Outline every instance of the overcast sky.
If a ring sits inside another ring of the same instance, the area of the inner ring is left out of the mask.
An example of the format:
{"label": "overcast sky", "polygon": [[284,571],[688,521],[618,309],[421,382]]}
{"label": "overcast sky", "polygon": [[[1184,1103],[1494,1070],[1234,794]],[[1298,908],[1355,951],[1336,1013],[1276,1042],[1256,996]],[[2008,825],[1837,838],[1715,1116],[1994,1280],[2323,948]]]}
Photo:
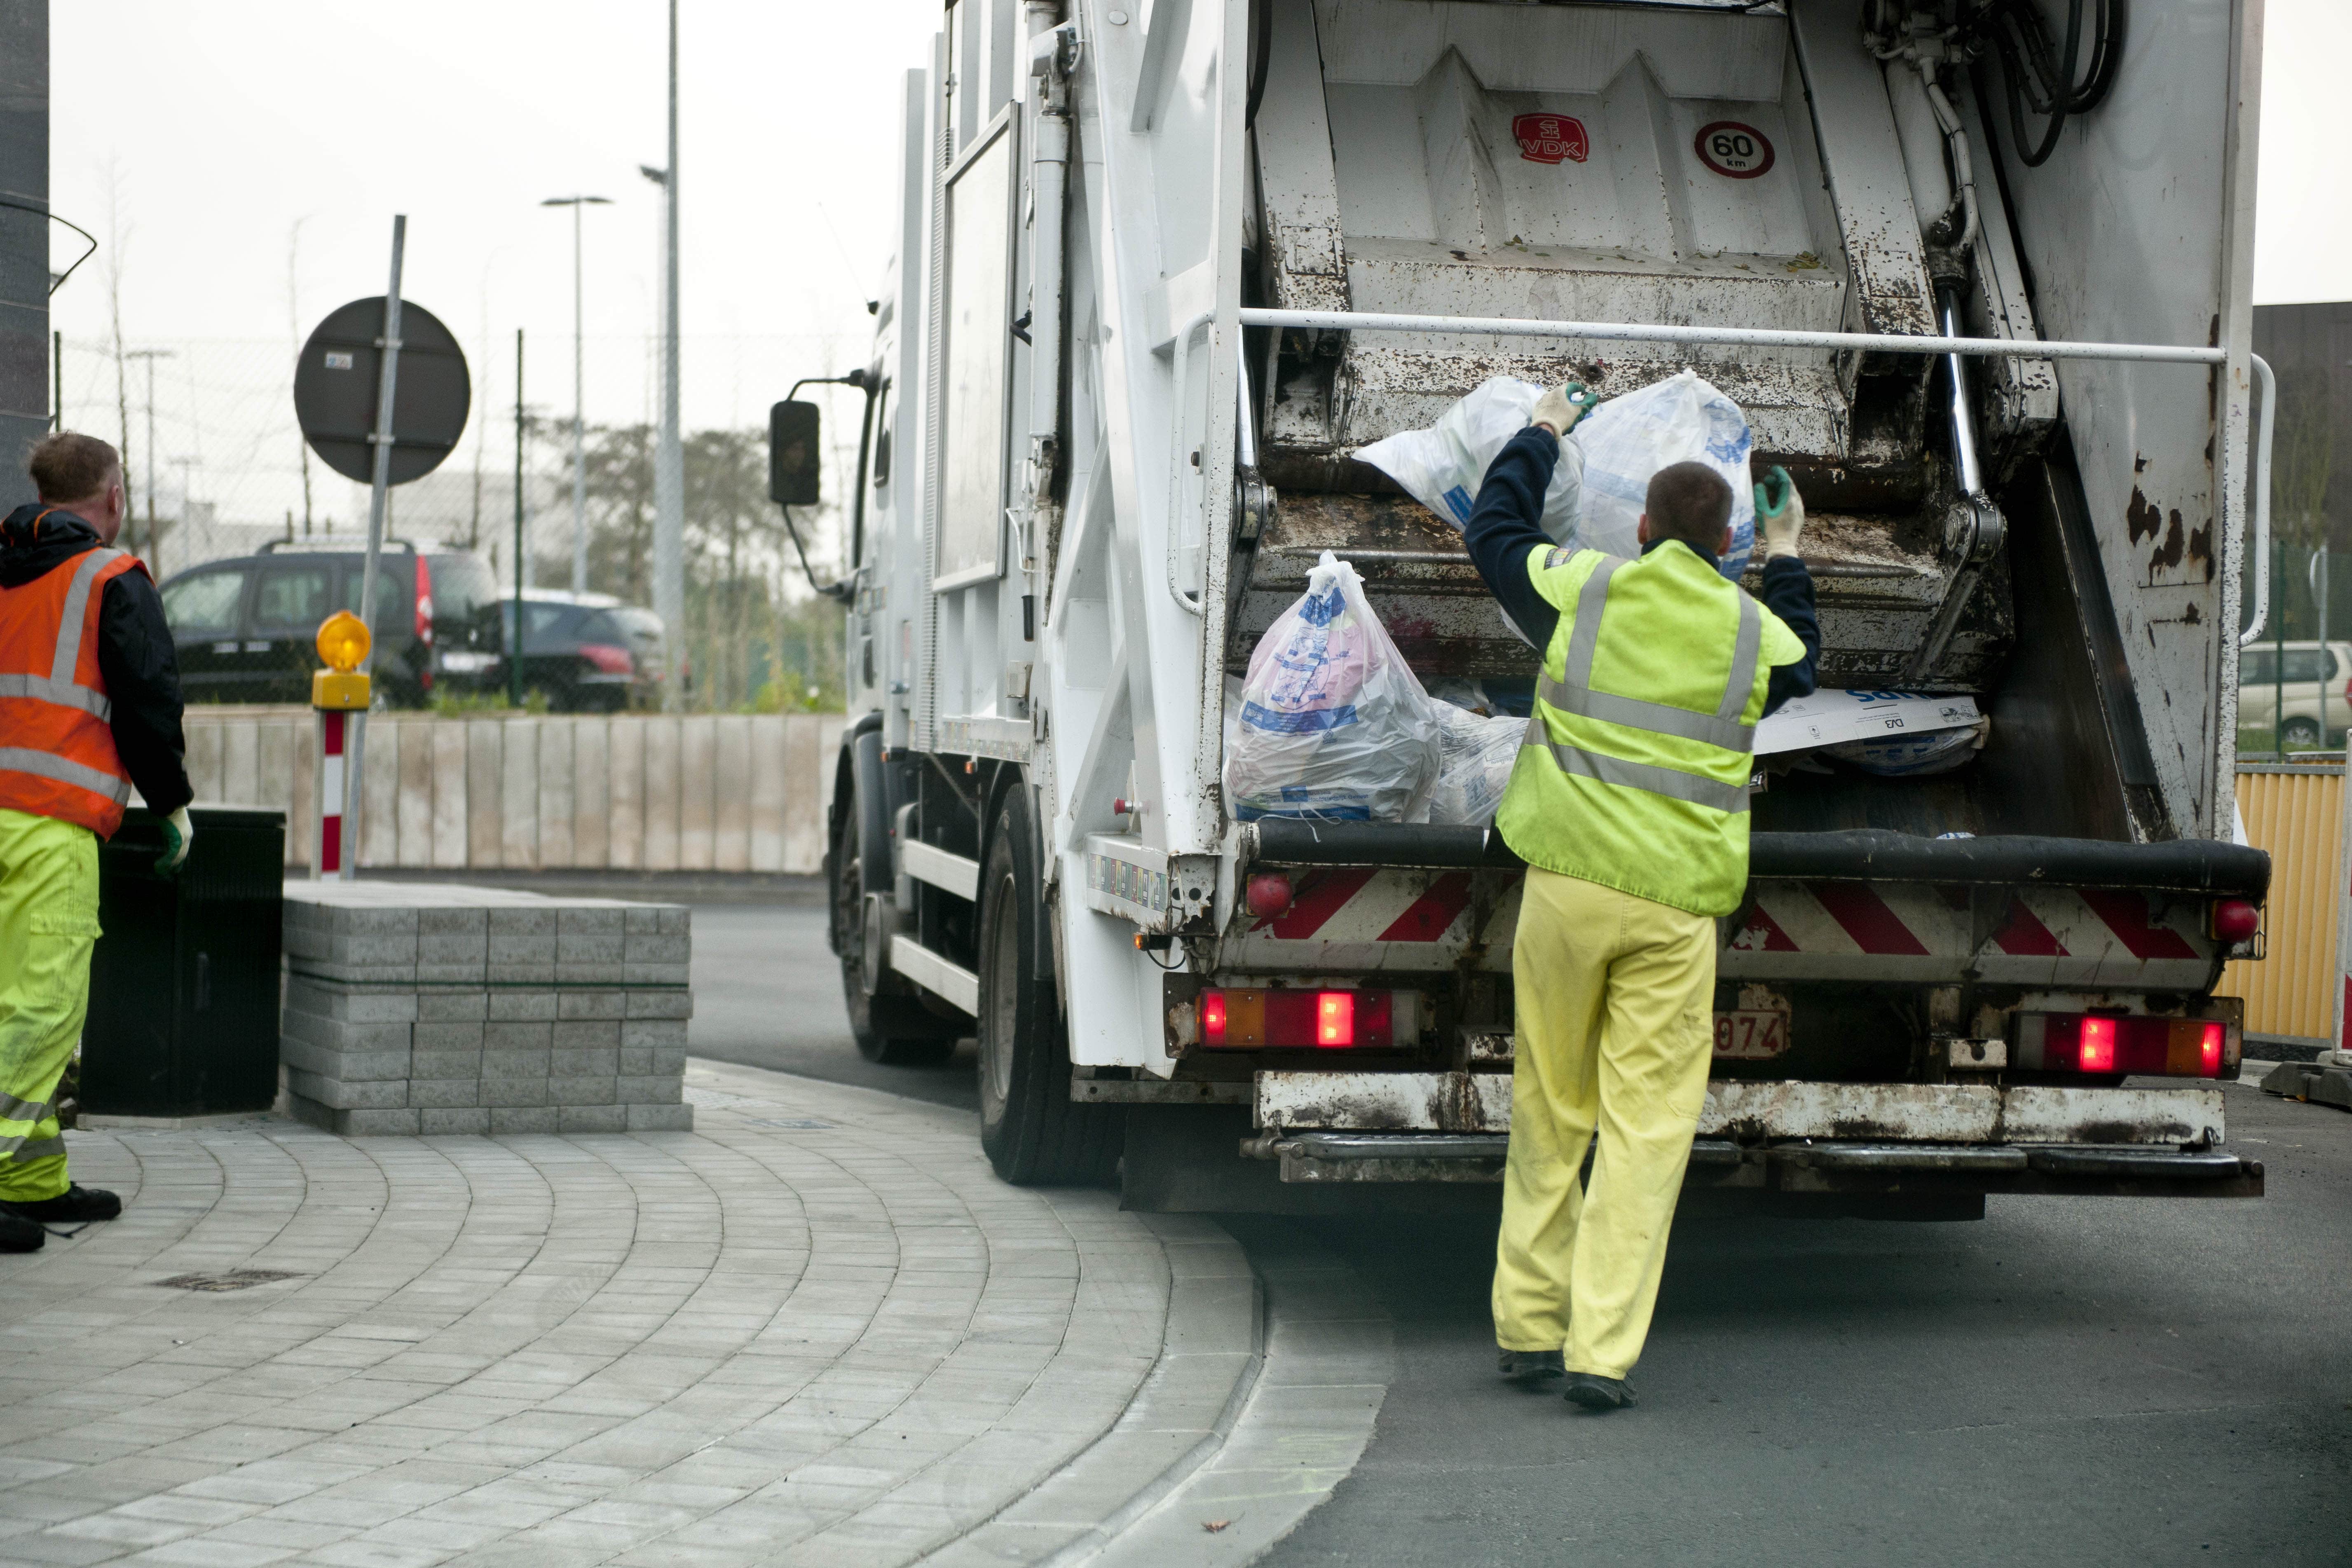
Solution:
{"label": "overcast sky", "polygon": [[[588,214],[587,320],[592,342],[592,417],[636,417],[644,396],[643,337],[656,309],[658,193],[636,170],[664,162],[664,8],[657,0],[405,0],[398,5],[314,0],[67,0],[52,5],[53,208],[105,237],[111,212],[121,226],[123,329],[131,340],[290,336],[288,237],[300,220],[299,318],[305,329],[336,303],[383,289],[391,213],[409,216],[407,293],[441,315],[473,352],[488,326],[502,361],[518,324],[531,332],[533,397],[568,405],[571,220],[538,201],[579,190],[616,199]],[[836,369],[855,361],[888,242],[896,96],[940,22],[940,0],[684,0],[683,14],[684,320],[689,423],[756,421],[783,371]],[[2352,207],[2343,170],[2343,66],[2352,59],[2352,5],[2343,0],[2270,0],[2256,299],[2266,301],[2352,298]],[[103,336],[107,304],[101,262],[96,260],[54,298],[57,325],[72,339]],[[758,354],[730,358],[724,339],[762,339]]]}

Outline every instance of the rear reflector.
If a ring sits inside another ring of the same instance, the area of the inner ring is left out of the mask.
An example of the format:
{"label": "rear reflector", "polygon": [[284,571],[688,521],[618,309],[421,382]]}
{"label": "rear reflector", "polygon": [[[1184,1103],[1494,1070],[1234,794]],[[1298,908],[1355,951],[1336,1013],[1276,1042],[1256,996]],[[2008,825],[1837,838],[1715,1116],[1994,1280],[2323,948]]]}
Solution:
{"label": "rear reflector", "polygon": [[2156,1076],[2219,1077],[2224,1061],[2227,1026],[2221,1021],[2145,1016],[2021,1014],[2012,1067],[2024,1070]]}
{"label": "rear reflector", "polygon": [[1310,1048],[1390,1048],[1419,1042],[1420,994],[1411,992],[1269,988],[1206,990],[1200,994],[1196,1006],[1202,1044],[1210,1048],[1245,1049]]}

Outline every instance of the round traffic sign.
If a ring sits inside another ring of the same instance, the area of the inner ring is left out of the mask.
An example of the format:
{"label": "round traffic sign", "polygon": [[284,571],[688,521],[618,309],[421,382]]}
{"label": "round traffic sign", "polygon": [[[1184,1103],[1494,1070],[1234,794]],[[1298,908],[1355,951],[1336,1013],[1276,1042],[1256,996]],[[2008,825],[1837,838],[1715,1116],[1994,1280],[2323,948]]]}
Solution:
{"label": "round traffic sign", "polygon": [[1721,120],[1701,127],[1695,139],[1695,148],[1701,161],[1713,172],[1733,179],[1754,179],[1769,172],[1775,163],[1775,151],[1769,139],[1753,125]]}
{"label": "round traffic sign", "polygon": [[[299,353],[293,388],[298,422],[309,445],[335,472],[363,484],[373,479],[373,437],[376,425],[385,300],[373,295],[352,301],[334,310],[316,328]],[[470,380],[463,352],[446,327],[424,307],[404,299],[394,409],[390,482],[395,485],[420,478],[435,469],[457,445],[466,426],[470,405]]]}

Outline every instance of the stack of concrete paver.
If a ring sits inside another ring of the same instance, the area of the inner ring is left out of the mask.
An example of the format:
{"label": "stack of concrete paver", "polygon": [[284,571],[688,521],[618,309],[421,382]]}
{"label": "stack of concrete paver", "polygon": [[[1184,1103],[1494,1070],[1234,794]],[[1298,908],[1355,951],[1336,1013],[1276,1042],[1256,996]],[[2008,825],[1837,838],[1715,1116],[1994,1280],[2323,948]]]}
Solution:
{"label": "stack of concrete paver", "polygon": [[284,910],[285,994],[280,1043],[290,1113],[337,1133],[512,1133],[691,1130],[692,1109],[681,1101],[688,1016],[689,911],[681,906],[546,897],[511,889],[388,882],[288,882]]}
{"label": "stack of concrete paver", "polygon": [[2352,1051],[2331,1050],[2323,1052],[2317,1061],[2280,1063],[2266,1075],[2260,1087],[2271,1094],[2352,1110]]}

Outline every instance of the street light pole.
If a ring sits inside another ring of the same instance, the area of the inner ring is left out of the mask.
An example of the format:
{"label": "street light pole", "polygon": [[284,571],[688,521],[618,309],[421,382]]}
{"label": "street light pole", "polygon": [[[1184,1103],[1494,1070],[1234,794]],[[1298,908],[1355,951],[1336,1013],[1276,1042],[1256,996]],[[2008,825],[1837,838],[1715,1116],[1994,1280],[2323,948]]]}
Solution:
{"label": "street light pole", "polygon": [[664,707],[676,712],[681,705],[679,669],[685,630],[683,569],[683,479],[680,437],[680,344],[678,79],[677,0],[670,0],[668,10],[667,165],[663,174],[665,226],[663,388],[658,443],[656,456],[655,608],[665,623]]}
{"label": "street light pole", "polygon": [[576,594],[587,591],[587,533],[584,518],[584,339],[582,208],[588,205],[611,205],[609,197],[576,195],[565,197],[542,200],[542,206],[570,206],[574,216],[575,366],[575,412],[572,435],[572,590]]}
{"label": "street light pole", "polygon": [[174,350],[145,349],[126,353],[122,358],[144,360],[146,371],[146,410],[145,484],[147,501],[147,527],[144,541],[150,571],[159,577],[162,573],[159,544],[156,535],[156,492],[154,466],[155,435],[154,362],[160,358],[174,357]]}

